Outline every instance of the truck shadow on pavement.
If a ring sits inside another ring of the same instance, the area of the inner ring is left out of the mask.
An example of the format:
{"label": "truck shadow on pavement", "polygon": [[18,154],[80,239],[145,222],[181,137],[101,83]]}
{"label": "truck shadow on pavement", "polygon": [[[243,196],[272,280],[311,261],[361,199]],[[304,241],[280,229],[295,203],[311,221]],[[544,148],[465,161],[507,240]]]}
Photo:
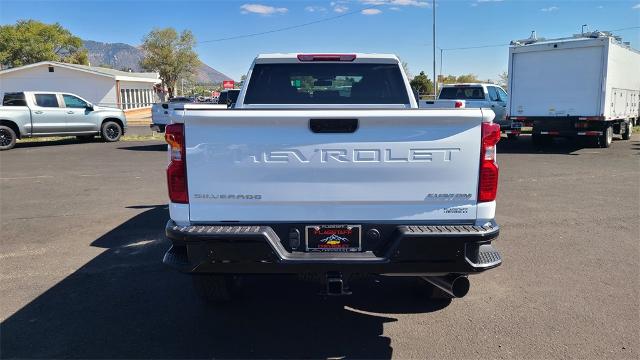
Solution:
{"label": "truck shadow on pavement", "polygon": [[92,246],[104,248],[104,252],[39,296],[2,322],[0,344],[3,358],[313,358],[340,357],[365,358],[391,358],[393,350],[388,337],[383,335],[383,324],[398,320],[392,316],[384,314],[433,312],[445,308],[450,301],[435,301],[419,297],[412,292],[410,279],[393,278],[365,279],[353,283],[354,296],[330,298],[316,295],[319,285],[294,278],[269,276],[250,278],[246,281],[244,297],[228,305],[213,307],[204,305],[196,298],[189,277],[166,268],[161,263],[162,255],[169,245],[163,234],[163,228],[168,218],[167,206],[133,207],[144,211],[92,242]]}
{"label": "truck shadow on pavement", "polygon": [[54,146],[67,145],[75,145],[88,143],[92,142],[96,142],[100,141],[96,138],[95,140],[81,140],[74,138],[62,138],[53,140],[48,140],[36,141],[38,140],[30,141],[18,141],[15,146],[15,149],[23,148],[42,147]]}
{"label": "truck shadow on pavement", "polygon": [[570,139],[559,138],[548,144],[539,148],[533,146],[530,136],[521,136],[514,140],[510,140],[503,137],[499,142],[497,146],[498,154],[502,153],[515,154],[560,154],[577,156],[578,154],[573,152],[590,147],[586,144]]}
{"label": "truck shadow on pavement", "polygon": [[138,145],[121,147],[117,148],[123,150],[138,151],[149,151],[166,152],[167,150],[167,144],[163,142],[164,143],[156,143],[145,145]]}

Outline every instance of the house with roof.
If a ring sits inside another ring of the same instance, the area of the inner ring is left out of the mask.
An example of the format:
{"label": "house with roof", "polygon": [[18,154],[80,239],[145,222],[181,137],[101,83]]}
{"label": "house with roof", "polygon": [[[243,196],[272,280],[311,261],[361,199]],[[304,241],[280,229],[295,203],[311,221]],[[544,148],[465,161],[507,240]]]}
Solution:
{"label": "house with roof", "polygon": [[160,81],[158,73],[141,73],[121,71],[107,68],[48,61],[44,61],[28,65],[7,69],[0,71],[0,92],[35,91],[50,91],[74,93],[97,105],[121,108],[126,111],[148,108],[155,102],[160,101],[156,91],[159,87]]}

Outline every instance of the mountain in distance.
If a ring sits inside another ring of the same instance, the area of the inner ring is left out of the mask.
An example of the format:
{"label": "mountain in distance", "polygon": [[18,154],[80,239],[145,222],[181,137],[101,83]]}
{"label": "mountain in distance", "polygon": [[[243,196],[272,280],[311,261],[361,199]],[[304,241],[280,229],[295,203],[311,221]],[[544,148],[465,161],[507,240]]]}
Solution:
{"label": "mountain in distance", "polygon": [[[93,66],[107,65],[117,70],[130,69],[135,72],[144,72],[139,64],[143,57],[143,51],[139,48],[123,43],[106,43],[88,40],[83,40],[84,46],[87,50],[90,63]],[[220,83],[224,80],[231,80],[230,77],[220,72],[201,62],[196,71],[196,82],[202,84]]]}

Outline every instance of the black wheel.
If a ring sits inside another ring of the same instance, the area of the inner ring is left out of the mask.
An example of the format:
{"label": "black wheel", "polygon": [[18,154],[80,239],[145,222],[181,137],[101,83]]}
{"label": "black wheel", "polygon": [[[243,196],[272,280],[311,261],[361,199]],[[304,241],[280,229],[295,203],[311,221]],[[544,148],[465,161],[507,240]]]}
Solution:
{"label": "black wheel", "polygon": [[192,275],[193,285],[195,290],[198,295],[205,303],[212,304],[227,303],[239,295],[240,280],[237,276],[231,275],[196,274],[198,275]]}
{"label": "black wheel", "polygon": [[81,136],[76,136],[77,140],[81,141],[82,142],[89,142],[93,140],[94,138],[94,136],[92,135],[85,135]]}
{"label": "black wheel", "polygon": [[101,136],[104,141],[109,142],[116,142],[121,138],[122,134],[122,127],[117,123],[112,121],[108,121],[103,123],[101,131]]}
{"label": "black wheel", "polygon": [[604,148],[608,148],[611,146],[613,139],[613,127],[609,125],[610,126],[607,126],[603,133],[603,135],[598,136],[598,143],[599,147]]}
{"label": "black wheel", "polygon": [[623,126],[623,129],[624,131],[622,135],[622,139],[625,140],[629,140],[633,131],[633,126],[632,122],[625,122]]}
{"label": "black wheel", "polygon": [[4,125],[0,125],[0,151],[12,149],[15,146],[17,137],[15,131],[9,127]]}

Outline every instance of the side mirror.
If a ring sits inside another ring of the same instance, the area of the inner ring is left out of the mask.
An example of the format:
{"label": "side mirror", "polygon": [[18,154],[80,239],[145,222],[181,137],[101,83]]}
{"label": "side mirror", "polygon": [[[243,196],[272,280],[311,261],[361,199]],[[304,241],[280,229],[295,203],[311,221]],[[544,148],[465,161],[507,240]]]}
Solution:
{"label": "side mirror", "polygon": [[94,110],[94,108],[93,104],[89,103],[87,103],[85,108],[87,109],[85,110],[92,111]]}

